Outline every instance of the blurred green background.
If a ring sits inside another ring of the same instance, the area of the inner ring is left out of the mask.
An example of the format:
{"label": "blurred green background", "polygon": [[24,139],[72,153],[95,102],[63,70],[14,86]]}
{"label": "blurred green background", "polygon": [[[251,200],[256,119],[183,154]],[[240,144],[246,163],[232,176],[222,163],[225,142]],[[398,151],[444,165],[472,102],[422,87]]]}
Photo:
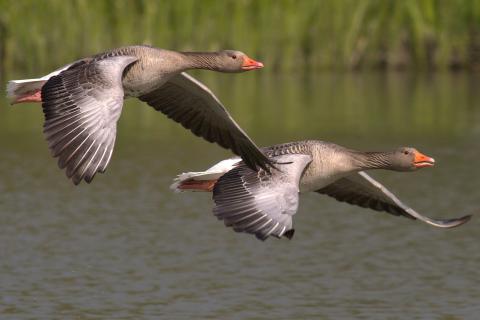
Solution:
{"label": "blurred green background", "polygon": [[270,0],[178,0],[174,1],[132,0],[68,0],[33,1],[29,0],[0,0],[0,70],[30,72],[47,70],[58,66],[59,61],[69,61],[114,47],[130,44],[150,44],[160,47],[181,50],[215,50],[221,48],[236,48],[269,62],[265,72],[297,72],[301,71],[367,69],[456,69],[460,68],[477,69],[480,64],[480,0],[474,0]]}

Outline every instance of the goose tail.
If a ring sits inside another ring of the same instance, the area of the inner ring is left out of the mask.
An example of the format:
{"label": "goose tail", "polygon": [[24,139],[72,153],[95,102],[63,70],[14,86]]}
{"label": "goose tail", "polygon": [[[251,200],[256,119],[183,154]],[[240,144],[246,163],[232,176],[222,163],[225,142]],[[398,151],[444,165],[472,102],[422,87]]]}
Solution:
{"label": "goose tail", "polygon": [[205,171],[206,172],[191,172],[183,173],[179,175],[175,178],[173,183],[169,188],[175,192],[190,191],[211,192],[218,178],[215,177],[218,175],[213,175]]}
{"label": "goose tail", "polygon": [[238,156],[233,158],[221,161],[205,171],[197,172],[188,172],[180,174],[175,178],[173,183],[169,188],[175,192],[190,191],[212,192],[213,189],[218,179],[227,172],[234,168],[241,160]]}
{"label": "goose tail", "polygon": [[10,80],[7,84],[6,91],[7,97],[12,105],[17,103],[34,102],[42,102],[41,97],[41,90],[43,86],[50,78],[59,74],[63,71],[66,70],[78,62],[73,63],[69,64],[62,67],[40,78],[28,79],[14,80]]}
{"label": "goose tail", "polygon": [[7,94],[7,97],[12,105],[14,104],[28,102],[41,102],[41,89],[47,80],[40,78],[32,79],[12,80],[8,82],[6,90]]}

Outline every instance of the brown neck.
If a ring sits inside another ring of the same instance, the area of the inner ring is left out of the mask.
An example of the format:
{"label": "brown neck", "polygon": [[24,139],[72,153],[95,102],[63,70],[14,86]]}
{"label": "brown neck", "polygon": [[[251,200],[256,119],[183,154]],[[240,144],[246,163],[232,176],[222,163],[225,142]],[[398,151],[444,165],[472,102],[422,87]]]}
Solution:
{"label": "brown neck", "polygon": [[218,58],[218,54],[215,52],[181,52],[182,56],[183,55],[187,70],[188,69],[204,69],[209,70],[220,71],[219,66],[220,62]]}
{"label": "brown neck", "polygon": [[392,163],[392,159],[393,153],[389,152],[352,152],[353,164],[358,170],[375,169],[381,169],[396,170]]}

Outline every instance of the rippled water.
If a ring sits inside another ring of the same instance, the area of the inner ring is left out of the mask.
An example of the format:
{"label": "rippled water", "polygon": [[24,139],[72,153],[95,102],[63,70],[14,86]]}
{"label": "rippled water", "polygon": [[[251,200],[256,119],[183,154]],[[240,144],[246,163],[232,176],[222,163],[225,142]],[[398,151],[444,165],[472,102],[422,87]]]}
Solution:
{"label": "rippled water", "polygon": [[[129,101],[120,122],[116,150],[106,174],[97,176],[91,185],[72,186],[51,158],[41,132],[42,116],[40,107],[32,104],[9,107],[3,99],[0,109],[0,319],[380,319],[478,319],[480,312],[480,243],[478,216],[466,225],[453,230],[440,230],[418,222],[347,205],[317,194],[303,195],[295,220],[296,234],[292,241],[271,239],[263,243],[248,235],[235,233],[213,217],[209,194],[172,194],[168,187],[173,177],[183,171],[202,170],[230,153],[194,137],[176,124],[145,106]],[[433,76],[381,75],[376,74],[256,77],[252,75],[219,75],[200,73],[201,77],[226,104],[243,127],[261,145],[311,138],[333,141],[353,148],[379,150],[405,145],[413,146],[436,159],[437,167],[413,173],[377,172],[373,173],[403,200],[425,214],[435,217],[447,217],[479,212],[480,206],[480,173],[478,169],[480,128],[479,79],[466,75],[437,74]]]}

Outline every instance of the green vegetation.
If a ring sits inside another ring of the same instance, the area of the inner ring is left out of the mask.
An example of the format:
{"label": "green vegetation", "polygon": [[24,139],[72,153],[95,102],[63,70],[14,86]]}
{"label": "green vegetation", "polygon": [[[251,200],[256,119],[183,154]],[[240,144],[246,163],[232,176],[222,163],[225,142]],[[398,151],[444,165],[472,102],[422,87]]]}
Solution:
{"label": "green vegetation", "polygon": [[213,50],[221,48],[236,48],[266,62],[270,71],[277,71],[341,69],[404,68],[428,69],[467,68],[474,69],[480,67],[480,0],[189,0],[162,1],[148,0],[68,0],[48,0],[44,1],[24,0],[0,0],[0,71],[15,72],[35,72],[46,71],[80,57],[118,46],[141,43],[181,50]]}

